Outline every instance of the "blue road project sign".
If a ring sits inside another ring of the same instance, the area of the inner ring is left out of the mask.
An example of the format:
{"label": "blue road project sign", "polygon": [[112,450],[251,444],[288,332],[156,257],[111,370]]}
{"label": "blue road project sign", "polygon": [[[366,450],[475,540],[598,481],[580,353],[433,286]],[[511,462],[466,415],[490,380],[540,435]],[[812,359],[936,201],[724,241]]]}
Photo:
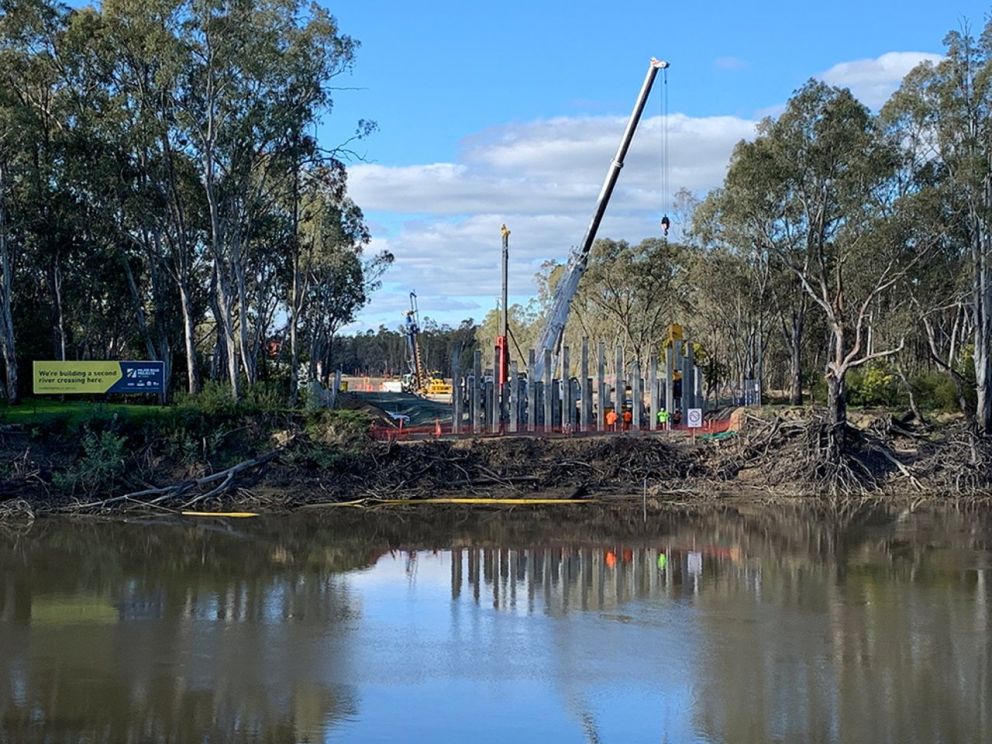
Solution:
{"label": "blue road project sign", "polygon": [[157,361],[34,361],[33,366],[33,390],[35,394],[156,394],[164,392],[164,362]]}
{"label": "blue road project sign", "polygon": [[120,362],[122,377],[109,389],[107,393],[124,393],[137,394],[160,393],[164,392],[164,362],[158,361],[128,361]]}

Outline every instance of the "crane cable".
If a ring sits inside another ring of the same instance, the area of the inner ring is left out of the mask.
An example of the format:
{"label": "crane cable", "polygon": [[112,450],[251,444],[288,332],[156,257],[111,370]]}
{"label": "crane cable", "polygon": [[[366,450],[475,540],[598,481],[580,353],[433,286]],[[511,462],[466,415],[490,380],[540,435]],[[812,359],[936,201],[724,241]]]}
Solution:
{"label": "crane cable", "polygon": [[[670,197],[669,188],[669,114],[668,91],[668,71],[667,67],[662,70],[661,116],[662,120],[662,149],[661,180],[663,209],[668,210]],[[664,236],[667,238],[671,223],[666,211],[661,221]]]}

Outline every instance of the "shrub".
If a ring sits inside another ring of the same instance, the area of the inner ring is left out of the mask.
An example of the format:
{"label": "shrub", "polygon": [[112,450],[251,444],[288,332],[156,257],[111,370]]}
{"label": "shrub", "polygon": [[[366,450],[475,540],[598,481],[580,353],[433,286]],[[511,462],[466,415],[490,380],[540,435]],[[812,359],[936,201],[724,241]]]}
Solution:
{"label": "shrub", "polygon": [[308,416],[305,425],[305,431],[310,440],[327,444],[333,444],[345,449],[352,449],[362,446],[368,439],[371,420],[368,415],[358,411],[348,410],[323,410]]}
{"label": "shrub", "polygon": [[176,407],[184,409],[193,409],[207,414],[228,413],[235,412],[239,405],[232,400],[230,385],[209,380],[203,384],[200,392],[195,394],[183,393],[176,393]]}
{"label": "shrub", "polygon": [[863,369],[855,369],[848,373],[847,380],[848,399],[851,404],[865,406],[893,406],[900,403],[900,391],[898,378],[891,371],[888,365],[883,362],[868,363]]}
{"label": "shrub", "polygon": [[243,389],[240,402],[235,403],[232,398],[229,384],[213,381],[206,381],[199,394],[177,393],[176,398],[176,405],[180,408],[196,410],[206,414],[227,414],[251,412],[274,412],[285,411],[287,407],[288,389],[280,381],[269,381],[259,382]]}
{"label": "shrub", "polygon": [[[910,383],[920,407],[929,410],[943,412],[956,412],[960,410],[954,383],[949,374],[934,370],[915,375],[911,378]],[[966,385],[965,395],[974,405],[974,388]]]}
{"label": "shrub", "polygon": [[72,491],[79,489],[89,492],[113,485],[124,472],[124,448],[127,440],[125,436],[119,435],[109,430],[98,433],[88,428],[82,437],[83,456],[69,468],[53,476],[53,485]]}

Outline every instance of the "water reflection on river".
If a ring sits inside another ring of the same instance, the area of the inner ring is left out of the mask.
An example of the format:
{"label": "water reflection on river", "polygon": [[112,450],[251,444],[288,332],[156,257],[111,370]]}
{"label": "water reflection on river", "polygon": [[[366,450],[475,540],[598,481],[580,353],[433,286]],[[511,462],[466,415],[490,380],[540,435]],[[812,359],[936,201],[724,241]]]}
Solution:
{"label": "water reflection on river", "polygon": [[635,519],[532,513],[311,514],[243,521],[140,523],[38,522],[27,534],[0,533],[0,739],[60,741],[465,741],[834,741],[911,742],[992,740],[992,532],[988,516],[953,513],[875,514],[855,528],[799,512],[731,510],[692,516],[653,517],[646,529]]}

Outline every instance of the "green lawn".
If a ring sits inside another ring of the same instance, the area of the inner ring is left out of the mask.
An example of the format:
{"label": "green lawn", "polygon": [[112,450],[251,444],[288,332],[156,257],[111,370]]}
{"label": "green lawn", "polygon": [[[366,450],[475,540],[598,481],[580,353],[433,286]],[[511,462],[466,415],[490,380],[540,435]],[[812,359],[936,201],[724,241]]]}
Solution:
{"label": "green lawn", "polygon": [[7,424],[33,425],[59,418],[66,418],[71,425],[81,420],[96,415],[111,415],[116,414],[122,417],[141,418],[158,415],[169,409],[155,405],[68,399],[63,402],[53,398],[25,398],[18,406],[10,406],[5,403],[0,403],[0,425]]}

